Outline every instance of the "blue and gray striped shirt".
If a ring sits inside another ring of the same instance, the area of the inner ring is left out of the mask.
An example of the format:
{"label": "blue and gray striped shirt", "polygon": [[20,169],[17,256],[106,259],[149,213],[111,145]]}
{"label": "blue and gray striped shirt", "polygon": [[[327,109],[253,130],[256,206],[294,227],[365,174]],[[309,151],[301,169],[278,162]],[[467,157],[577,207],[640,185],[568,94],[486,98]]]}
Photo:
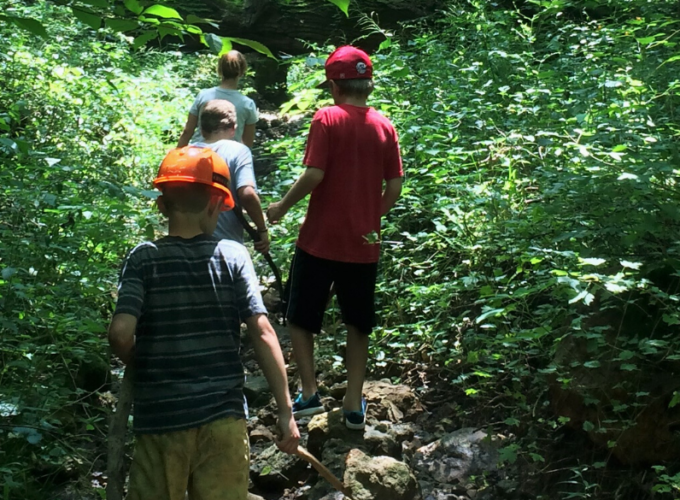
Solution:
{"label": "blue and gray striped shirt", "polygon": [[219,240],[209,235],[200,235],[190,239],[169,236],[154,242],[141,243],[130,252],[121,271],[115,314],[126,313],[138,318],[136,334],[134,396],[134,429],[136,433],[163,433],[194,428],[227,416],[245,418],[243,391],[244,371],[239,355],[241,322],[255,314],[266,313],[250,256],[244,245],[228,240]]}

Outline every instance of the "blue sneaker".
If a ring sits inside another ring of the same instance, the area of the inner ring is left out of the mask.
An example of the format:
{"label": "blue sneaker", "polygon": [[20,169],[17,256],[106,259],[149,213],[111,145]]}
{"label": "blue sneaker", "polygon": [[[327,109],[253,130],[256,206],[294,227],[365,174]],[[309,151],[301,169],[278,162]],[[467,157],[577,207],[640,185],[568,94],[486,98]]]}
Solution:
{"label": "blue sneaker", "polygon": [[293,416],[297,418],[316,415],[326,412],[321,402],[318,392],[307,400],[303,400],[302,393],[299,393],[293,403]]}
{"label": "blue sneaker", "polygon": [[362,407],[361,411],[347,411],[343,409],[343,413],[345,424],[348,429],[355,430],[365,430],[366,421],[365,417],[367,404],[365,399],[362,397]]}

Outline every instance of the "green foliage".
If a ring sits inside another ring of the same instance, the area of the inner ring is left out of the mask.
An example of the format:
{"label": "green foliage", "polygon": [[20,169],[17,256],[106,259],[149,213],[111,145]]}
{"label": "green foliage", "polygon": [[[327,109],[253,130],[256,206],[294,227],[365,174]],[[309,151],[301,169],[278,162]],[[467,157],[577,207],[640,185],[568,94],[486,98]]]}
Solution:
{"label": "green foliage", "polygon": [[[676,73],[677,35],[671,2],[537,2],[516,11],[473,1],[466,6],[455,6],[432,27],[414,26],[412,40],[385,44],[374,58],[378,85],[371,104],[391,118],[399,130],[406,175],[403,197],[383,222],[381,270],[378,286],[381,326],[375,334],[374,355],[377,376],[388,366],[446,374],[461,405],[474,415],[471,424],[477,425],[488,401],[507,409],[500,419],[518,439],[502,450],[504,462],[550,460],[535,438],[566,426],[599,436],[617,453],[617,439],[654,399],[637,386],[678,371],[680,339],[677,335],[680,267],[680,201],[676,114],[680,95]],[[294,62],[289,87],[295,94],[283,111],[304,113],[325,103],[313,87],[321,78],[321,60],[315,55]],[[270,191],[264,196],[278,198],[300,172],[304,140],[296,136],[270,146],[281,168],[270,175]],[[604,422],[550,413],[547,386],[576,391]],[[564,498],[594,497],[602,493],[595,466],[576,465],[559,488]],[[276,256],[289,258],[305,206],[299,206],[272,236],[286,248]],[[665,405],[678,403],[672,391],[663,393]],[[592,376],[611,381],[590,388]]]}
{"label": "green foliage", "polygon": [[[508,10],[480,1],[454,4],[430,25],[413,25],[409,41],[390,36],[374,57],[378,87],[371,103],[394,121],[400,135],[407,179],[401,201],[384,220],[379,284],[380,326],[374,335],[372,368],[378,376],[415,373],[414,384],[437,383],[459,403],[455,419],[474,425],[484,422],[510,436],[499,453],[502,468],[525,468],[531,478],[541,477],[551,496],[562,498],[615,498],[632,480],[615,474],[611,484],[601,470],[621,446],[619,438],[655,400],[665,410],[677,410],[679,389],[667,375],[678,371],[680,236],[677,105],[679,96],[677,36],[671,2],[536,0]],[[213,21],[182,14],[163,4],[132,0],[116,3],[75,0],[66,4],[11,2],[0,19],[0,37],[7,48],[0,58],[0,277],[0,473],[6,498],[45,498],[44,490],[89,471],[92,457],[86,450],[100,448],[109,402],[96,390],[107,383],[105,332],[115,295],[116,271],[126,251],[138,241],[153,237],[159,223],[148,184],[166,147],[174,143],[195,90],[213,81],[214,62],[205,58],[147,51],[144,44],[159,37],[196,34],[217,54],[237,43],[271,54],[254,42],[214,35],[195,28]],[[304,120],[329,98],[313,86],[322,80],[326,50],[292,61],[289,86],[294,98],[282,109]],[[261,183],[263,200],[278,199],[302,171],[304,132],[266,145],[279,167]],[[305,207],[300,203],[272,233],[272,251],[282,269],[287,269]],[[566,426],[581,436],[599,438],[605,450],[561,456],[551,446]],[[657,464],[645,487],[657,495],[678,495],[678,476],[673,464]],[[566,415],[550,411],[548,391],[575,391],[592,414]],[[652,394],[642,386],[650,376],[669,384],[664,395]],[[341,319],[332,310],[327,328],[334,330]],[[616,383],[615,391],[601,382],[603,375]],[[600,377],[600,387],[586,383]]]}
{"label": "green foliage", "polygon": [[331,3],[337,6],[345,15],[349,17],[349,12],[348,12],[350,1],[351,0],[327,0]]}
{"label": "green foliage", "polygon": [[[232,49],[232,42],[249,47],[271,58],[276,58],[267,47],[257,41],[241,38],[221,37],[212,33],[205,33],[199,25],[208,25],[216,30],[219,26],[217,21],[198,17],[190,14],[185,18],[174,8],[160,4],[150,4],[145,0],[123,0],[124,7],[109,0],[69,0],[72,16],[93,30],[99,30],[103,26],[114,31],[123,32],[135,38],[133,48],[139,48],[156,39],[161,41],[169,35],[185,41],[185,35],[196,36],[204,45],[220,55]],[[41,22],[30,16],[18,15],[12,14],[8,16],[0,15],[0,20],[14,25],[33,34],[46,38],[50,35]],[[11,7],[8,11],[15,11],[19,8]],[[11,6],[17,0],[8,0]],[[40,3],[44,5],[45,0]]]}
{"label": "green foliage", "polygon": [[152,237],[159,221],[150,184],[162,155],[175,142],[197,87],[214,78],[214,60],[201,57],[184,57],[177,53],[140,52],[132,56],[130,40],[117,32],[94,37],[72,22],[71,10],[48,4],[21,10],[20,15],[41,17],[51,37],[45,40],[0,24],[0,39],[5,49],[0,61],[0,414],[0,481],[5,487],[5,498],[48,498],[42,490],[78,476],[89,484],[87,474],[103,470],[102,460],[92,463],[97,454],[87,450],[101,450],[110,401],[96,391],[109,383],[109,356],[104,334],[115,298],[117,271],[126,252],[140,240]]}

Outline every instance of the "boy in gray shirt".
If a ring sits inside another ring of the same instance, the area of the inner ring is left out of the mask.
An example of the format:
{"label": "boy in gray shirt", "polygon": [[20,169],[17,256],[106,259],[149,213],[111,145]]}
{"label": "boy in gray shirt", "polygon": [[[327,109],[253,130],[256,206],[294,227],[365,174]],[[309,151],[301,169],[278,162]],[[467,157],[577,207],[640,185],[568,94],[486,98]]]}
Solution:
{"label": "boy in gray shirt", "polygon": [[[268,232],[257,189],[251,153],[248,147],[234,139],[237,128],[236,108],[231,102],[219,99],[206,102],[200,114],[201,132],[204,140],[191,145],[193,146],[212,149],[226,162],[229,167],[231,175],[231,187],[235,197],[236,204],[242,207],[255,224],[260,235],[260,241],[254,243],[255,249],[263,253],[267,253],[270,246]],[[219,238],[243,243],[243,228],[233,211],[221,213],[214,235]]]}

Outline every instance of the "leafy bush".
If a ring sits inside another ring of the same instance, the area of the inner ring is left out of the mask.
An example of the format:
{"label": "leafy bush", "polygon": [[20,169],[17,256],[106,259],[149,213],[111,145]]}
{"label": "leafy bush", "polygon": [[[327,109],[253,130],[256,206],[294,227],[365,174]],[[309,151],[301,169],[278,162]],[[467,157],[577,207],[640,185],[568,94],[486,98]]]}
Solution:
{"label": "leafy bush", "polygon": [[38,492],[42,484],[58,483],[90,470],[93,449],[102,444],[108,408],[92,392],[110,382],[105,330],[112,310],[118,269],[126,251],[145,237],[153,237],[158,222],[150,182],[166,149],[175,142],[197,87],[204,86],[214,73],[212,59],[181,54],[131,51],[131,40],[110,31],[84,32],[66,9],[48,3],[22,9],[18,14],[43,18],[52,37],[48,41],[0,24],[0,40],[7,49],[0,59],[0,195],[0,336],[2,340],[0,367],[0,475],[8,499],[22,492],[22,498],[45,498]]}
{"label": "leafy bush", "polygon": [[[373,343],[374,370],[381,375],[397,364],[403,373],[415,369],[446,374],[461,406],[457,421],[478,425],[481,416],[506,422],[507,432],[521,438],[509,450],[514,463],[520,457],[533,475],[543,461],[563,458],[540,443],[555,439],[555,430],[570,425],[588,432],[594,440],[625,462],[627,458],[624,430],[634,427],[644,408],[668,407],[677,385],[680,224],[675,111],[678,100],[676,36],[671,2],[590,2],[608,9],[583,9],[584,2],[529,2],[520,10],[500,8],[494,4],[473,1],[454,7],[434,24],[411,27],[415,37],[407,42],[395,42],[375,56],[378,89],[370,102],[393,120],[399,132],[407,179],[402,199],[384,222],[379,295],[381,324]],[[303,138],[295,137],[271,146],[272,154],[280,154],[280,171],[269,176],[272,196],[280,196],[301,168]],[[558,487],[554,476],[542,479],[566,497],[614,494],[596,480],[600,467],[573,467]],[[319,62],[312,56],[295,64],[290,88],[298,91],[286,110],[317,108],[319,92],[307,90],[318,78]],[[558,407],[556,416],[549,410],[560,390],[575,391],[591,414],[604,417],[602,422],[578,421]],[[274,236],[287,246],[283,255],[289,255],[304,208],[299,206]],[[673,374],[672,382],[654,395],[638,387],[648,379]],[[501,415],[486,409],[491,401],[505,409]],[[577,450],[565,459],[577,462]],[[599,377],[594,387],[584,381]]]}

